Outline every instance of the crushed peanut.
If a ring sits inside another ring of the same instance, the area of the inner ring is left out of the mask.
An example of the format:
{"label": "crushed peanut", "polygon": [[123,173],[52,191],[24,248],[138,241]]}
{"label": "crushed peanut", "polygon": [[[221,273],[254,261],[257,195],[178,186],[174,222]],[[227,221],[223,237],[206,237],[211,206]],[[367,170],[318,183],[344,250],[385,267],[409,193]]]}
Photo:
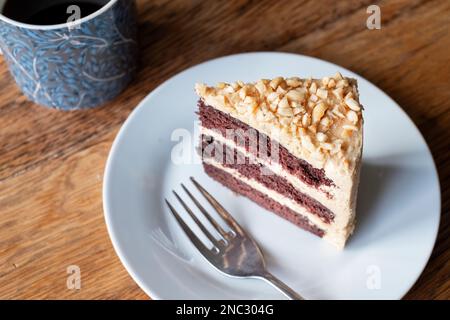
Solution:
{"label": "crushed peanut", "polygon": [[315,123],[319,122],[322,118],[324,116],[326,109],[327,111],[327,105],[323,102],[319,102],[314,108],[312,112],[312,122]]}

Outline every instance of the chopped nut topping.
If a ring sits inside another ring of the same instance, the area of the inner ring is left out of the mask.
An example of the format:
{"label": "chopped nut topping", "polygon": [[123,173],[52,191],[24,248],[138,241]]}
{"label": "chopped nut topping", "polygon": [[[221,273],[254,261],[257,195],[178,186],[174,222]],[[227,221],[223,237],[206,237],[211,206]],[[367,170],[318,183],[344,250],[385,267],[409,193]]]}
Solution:
{"label": "chopped nut topping", "polygon": [[311,115],[307,113],[303,115],[302,119],[302,123],[303,127],[308,127],[311,123]]}
{"label": "chopped nut topping", "polygon": [[328,77],[323,77],[321,81],[322,85],[326,87],[328,84],[330,80],[330,78]]}
{"label": "chopped nut topping", "polygon": [[217,85],[218,88],[221,89],[222,89],[226,87],[226,83],[222,82],[219,82]]}
{"label": "chopped nut topping", "polygon": [[216,87],[211,87],[201,84],[196,84],[196,92],[205,103],[227,113],[267,134],[281,134],[281,140],[291,141],[294,151],[307,153],[315,158],[324,160],[332,158],[340,161],[351,158],[351,153],[359,149],[351,143],[360,143],[362,135],[354,135],[362,130],[362,108],[358,101],[358,93],[355,80],[345,78],[339,72],[335,76],[318,79],[301,79],[297,77],[286,78],[278,77],[271,80],[262,79],[254,83],[245,84],[241,80],[230,84],[219,82]]}
{"label": "chopped nut topping", "polygon": [[323,117],[320,122],[320,124],[325,131],[328,130],[332,123],[332,120],[328,117]]}
{"label": "chopped nut topping", "polygon": [[276,77],[278,78],[274,78],[271,82],[270,80],[270,87],[274,90],[276,90],[280,84],[283,80],[283,78],[281,77]]}
{"label": "chopped nut topping", "polygon": [[330,79],[327,85],[327,87],[331,89],[335,87],[336,85],[336,81],[334,79]]}
{"label": "chopped nut topping", "polygon": [[255,98],[250,96],[246,96],[244,100],[244,103],[247,105],[254,106],[258,103],[257,102]]}
{"label": "chopped nut topping", "polygon": [[286,92],[286,91],[281,85],[277,87],[276,92],[280,94],[285,94]]}
{"label": "chopped nut topping", "polygon": [[296,77],[292,78],[290,78],[286,80],[286,84],[291,87],[296,88],[300,86],[301,86],[302,82],[301,82],[300,78]]}
{"label": "chopped nut topping", "polygon": [[336,72],[335,77],[334,75],[334,79],[338,80],[342,80],[343,78],[342,74],[340,72]]}
{"label": "chopped nut topping", "polygon": [[315,94],[317,90],[317,84],[314,82],[313,82],[310,87],[309,90],[309,91],[311,94]]}
{"label": "chopped nut topping", "polygon": [[359,129],[355,126],[353,125],[343,125],[342,127],[347,130],[356,131]]}
{"label": "chopped nut topping", "polygon": [[353,131],[352,130],[348,130],[346,129],[342,131],[342,137],[344,138],[348,138],[352,136]]}
{"label": "chopped nut topping", "polygon": [[264,94],[265,90],[266,92],[266,87],[263,81],[259,80],[255,85],[256,88],[260,94]]}
{"label": "chopped nut topping", "polygon": [[341,79],[343,80],[339,80],[336,84],[336,87],[339,88],[343,88],[348,87],[349,84],[347,80],[345,79]]}
{"label": "chopped nut topping", "polygon": [[238,83],[236,82],[235,82],[231,85],[234,91],[236,91],[240,89],[240,87]]}
{"label": "chopped nut topping", "polygon": [[305,98],[306,92],[303,88],[303,90],[299,89],[294,89],[296,90],[291,90],[287,92],[286,96],[289,100],[294,101],[301,101]]}
{"label": "chopped nut topping", "polygon": [[320,88],[316,91],[316,95],[320,98],[324,100],[327,99],[328,93],[328,91],[324,89]]}
{"label": "chopped nut topping", "polygon": [[358,122],[358,116],[356,112],[352,110],[349,110],[347,113],[347,119],[351,121],[354,125],[355,124]]}
{"label": "chopped nut topping", "polygon": [[332,92],[337,99],[342,99],[343,95],[343,88],[338,88],[332,91]]}
{"label": "chopped nut topping", "polygon": [[332,113],[341,118],[346,118],[344,117],[346,116],[339,111],[339,107],[338,105],[336,106],[332,109]]}
{"label": "chopped nut topping", "polygon": [[345,100],[346,105],[351,109],[355,111],[359,111],[361,110],[360,106],[358,102],[352,98],[349,98]]}
{"label": "chopped nut topping", "polygon": [[320,121],[325,113],[326,109],[327,111],[327,106],[322,102],[321,102],[315,106],[312,113],[312,119],[313,123],[316,123]]}
{"label": "chopped nut topping", "polygon": [[316,135],[317,140],[320,142],[325,142],[327,139],[327,135],[321,132],[318,132]]}
{"label": "chopped nut topping", "polygon": [[293,113],[296,115],[303,113],[305,110],[304,108],[300,106],[301,107],[294,107],[293,109]]}
{"label": "chopped nut topping", "polygon": [[239,96],[243,101],[246,98],[247,94],[247,89],[246,87],[242,87],[239,91]]}
{"label": "chopped nut topping", "polygon": [[278,108],[277,113],[282,116],[288,117],[292,117],[294,114],[291,108],[290,107],[284,108],[280,108],[282,107]]}
{"label": "chopped nut topping", "polygon": [[285,97],[283,98],[282,98],[278,105],[279,108],[282,109],[289,109],[292,113],[292,111],[287,98]]}

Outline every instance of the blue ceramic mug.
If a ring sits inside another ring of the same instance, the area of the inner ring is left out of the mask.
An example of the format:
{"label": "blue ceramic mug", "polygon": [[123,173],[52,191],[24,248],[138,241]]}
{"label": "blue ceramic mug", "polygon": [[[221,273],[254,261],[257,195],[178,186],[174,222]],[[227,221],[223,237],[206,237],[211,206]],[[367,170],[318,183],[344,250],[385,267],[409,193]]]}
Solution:
{"label": "blue ceramic mug", "polygon": [[[29,99],[41,105],[62,110],[75,110],[95,107],[101,105],[117,96],[131,81],[136,70],[138,46],[137,39],[136,7],[134,0],[88,0],[92,1],[101,1],[102,5],[98,10],[77,20],[55,25],[34,25],[16,21],[2,14],[6,2],[15,0],[0,0],[0,49],[17,84]],[[49,0],[55,2],[67,3],[67,0]],[[72,0],[75,6],[78,0]]]}

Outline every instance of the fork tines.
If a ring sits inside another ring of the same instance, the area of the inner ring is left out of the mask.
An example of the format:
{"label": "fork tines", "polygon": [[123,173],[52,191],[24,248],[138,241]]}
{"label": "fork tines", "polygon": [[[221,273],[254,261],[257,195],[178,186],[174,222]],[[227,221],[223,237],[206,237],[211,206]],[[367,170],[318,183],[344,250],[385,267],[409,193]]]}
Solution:
{"label": "fork tines", "polygon": [[176,210],[166,198],[165,200],[171,212],[181,227],[188,237],[201,252],[211,251],[215,253],[219,252],[223,247],[227,245],[228,241],[238,234],[244,235],[244,231],[235,220],[211,194],[192,177],[189,178],[195,186],[226,223],[230,231],[225,231],[222,227],[207,211],[193,195],[184,184],[180,184],[182,188],[196,206],[221,237],[221,239],[216,239],[189,207],[176,191],[172,191],[177,199],[203,233],[214,246],[215,247],[211,250],[207,248],[180,216]]}

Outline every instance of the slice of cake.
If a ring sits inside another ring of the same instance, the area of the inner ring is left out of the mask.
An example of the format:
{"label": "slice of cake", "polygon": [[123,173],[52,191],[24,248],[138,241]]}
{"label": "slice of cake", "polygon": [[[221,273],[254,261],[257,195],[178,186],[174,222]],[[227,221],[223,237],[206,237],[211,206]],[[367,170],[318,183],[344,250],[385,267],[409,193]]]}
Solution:
{"label": "slice of cake", "polygon": [[203,165],[207,174],[232,190],[249,198],[263,207],[330,242],[339,248],[343,248],[347,239],[353,231],[355,222],[355,210],[363,142],[363,129],[362,108],[359,103],[356,80],[342,77],[338,72],[334,77],[327,77],[322,79],[278,78],[246,84],[240,81],[231,84],[220,83],[215,87],[197,83],[196,91],[200,98],[198,103],[201,126],[201,146]]}

